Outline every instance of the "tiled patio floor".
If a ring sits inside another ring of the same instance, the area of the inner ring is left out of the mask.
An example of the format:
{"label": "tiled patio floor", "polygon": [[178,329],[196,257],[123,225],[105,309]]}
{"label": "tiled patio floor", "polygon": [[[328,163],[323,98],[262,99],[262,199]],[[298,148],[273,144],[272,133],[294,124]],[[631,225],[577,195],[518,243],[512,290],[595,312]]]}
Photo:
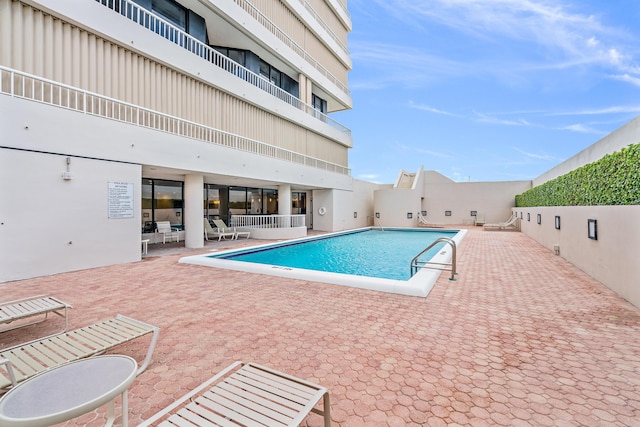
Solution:
{"label": "tiled patio floor", "polygon": [[[339,426],[640,426],[640,311],[576,268],[519,232],[487,232],[472,228],[458,250],[458,280],[450,283],[445,272],[427,299],[180,264],[179,257],[208,251],[219,244],[210,242],[204,250],[159,251],[153,248],[142,262],[81,271],[0,285],[1,301],[39,294],[51,294],[71,303],[70,327],[80,327],[121,313],[161,327],[161,335],[151,365],[129,388],[130,422],[134,426],[235,360],[254,361],[329,387],[333,423]],[[33,327],[0,335],[0,348],[25,340],[37,328]],[[149,340],[144,339],[119,347],[116,351],[142,359]],[[69,425],[97,425],[104,420],[104,408],[75,420]],[[60,326],[56,318],[39,327],[39,336]],[[320,426],[322,417],[311,414],[305,421],[308,426]]]}

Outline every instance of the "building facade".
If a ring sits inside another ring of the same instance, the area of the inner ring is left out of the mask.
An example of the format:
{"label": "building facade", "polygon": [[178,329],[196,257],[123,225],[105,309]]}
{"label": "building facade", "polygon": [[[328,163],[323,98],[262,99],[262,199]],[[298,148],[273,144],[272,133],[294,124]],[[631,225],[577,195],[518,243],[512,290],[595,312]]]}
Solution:
{"label": "building facade", "polygon": [[[152,231],[156,221],[169,221],[179,230],[187,248],[203,247],[203,216],[231,221],[233,215],[302,215],[305,226],[332,231],[338,224],[349,227],[366,225],[366,214],[359,223],[344,224],[331,209],[313,223],[314,192],[324,205],[355,191],[347,159],[353,141],[349,129],[330,118],[330,113],[352,108],[347,75],[352,66],[346,42],[352,24],[343,0],[0,0],[0,174],[2,198],[1,217],[2,281],[140,260],[140,233]],[[365,200],[347,209],[349,215],[371,201]]]}

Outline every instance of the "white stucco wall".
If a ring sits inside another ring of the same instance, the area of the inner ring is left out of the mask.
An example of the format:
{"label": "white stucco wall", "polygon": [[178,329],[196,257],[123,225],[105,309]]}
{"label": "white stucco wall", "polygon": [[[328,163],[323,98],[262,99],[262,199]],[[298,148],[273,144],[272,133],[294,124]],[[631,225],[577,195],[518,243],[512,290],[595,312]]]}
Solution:
{"label": "white stucco wall", "polygon": [[[140,204],[141,170],[139,165],[71,157],[69,168],[73,178],[69,180],[62,180],[62,173],[67,170],[66,156],[7,149],[0,149],[0,267],[0,282],[15,280],[95,267],[136,261],[140,261]],[[108,218],[109,207],[108,182],[133,183],[133,218]]]}
{"label": "white stucco wall", "polygon": [[[634,261],[636,254],[640,253],[640,228],[637,223],[640,218],[640,206],[629,206],[550,207],[514,208],[518,215],[522,214],[521,231],[551,250],[558,244],[561,256],[636,306],[640,309],[640,263]],[[597,219],[597,240],[589,239],[587,231],[588,219]],[[560,230],[555,230],[555,216],[560,216]],[[537,223],[537,214],[541,214],[541,224]]]}
{"label": "white stucco wall", "polygon": [[[486,223],[495,223],[505,221],[511,214],[511,208],[515,206],[515,196],[531,188],[531,181],[506,181],[502,182],[434,182],[425,184],[425,196],[423,206],[427,213],[427,220],[431,223],[454,224],[473,224],[474,219],[470,211],[476,211],[478,215],[484,215]],[[446,216],[444,211],[451,211],[451,216]]]}
{"label": "white stucco wall", "polygon": [[640,142],[640,117],[638,117],[603,138],[590,146],[541,175],[533,180],[533,185],[537,186],[580,167],[598,160],[608,154],[618,151],[631,144],[635,144]]}
{"label": "white stucco wall", "polygon": [[[486,182],[456,182],[434,171],[420,171],[417,184],[412,189],[394,188],[381,188],[375,192],[374,211],[380,214],[379,223],[376,219],[376,225],[400,227],[414,227],[418,225],[417,213],[421,211],[427,211],[426,219],[429,223],[449,225],[462,224],[474,224],[474,219],[470,211],[476,211],[478,215],[484,215],[487,222],[500,222],[505,220],[511,215],[511,209],[515,204],[515,196],[532,187],[530,181]],[[445,211],[451,211],[451,216],[446,216]],[[411,212],[411,218],[407,217]]]}
{"label": "white stucco wall", "polygon": [[[313,229],[320,231],[339,231],[364,227],[372,225],[372,220],[374,201],[374,191],[381,185],[353,179],[353,191],[333,190],[314,190],[312,203],[313,209]],[[324,208],[325,214],[321,216],[319,212],[320,208]]]}

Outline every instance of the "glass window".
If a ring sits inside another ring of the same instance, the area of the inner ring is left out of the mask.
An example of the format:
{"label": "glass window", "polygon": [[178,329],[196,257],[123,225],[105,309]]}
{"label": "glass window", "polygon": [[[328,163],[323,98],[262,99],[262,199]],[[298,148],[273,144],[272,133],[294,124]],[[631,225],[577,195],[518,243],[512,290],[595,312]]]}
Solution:
{"label": "glass window", "polygon": [[272,67],[271,66],[270,75],[270,80],[275,86],[280,87],[281,87],[281,73],[276,69]]}
{"label": "glass window", "polygon": [[263,189],[263,214],[278,214],[278,194],[277,190],[269,189]]}
{"label": "glass window", "polygon": [[177,227],[181,228],[183,220],[182,214],[183,202],[183,183],[175,181],[154,180],[154,221],[170,221],[171,225]]}
{"label": "glass window", "polygon": [[257,188],[247,188],[247,214],[262,214],[262,190]]}
{"label": "glass window", "polygon": [[204,216],[212,219],[219,218],[220,214],[220,190],[216,188],[207,188],[207,196],[205,206],[205,211]]}
{"label": "glass window", "polygon": [[153,220],[153,180],[143,179],[141,190],[142,196],[141,204],[142,210],[142,217],[141,219],[142,223],[141,225],[143,233],[151,233],[155,231],[155,226]]}
{"label": "glass window", "polygon": [[231,215],[247,215],[247,201],[246,197],[247,193],[245,188],[229,188],[229,211]]}
{"label": "glass window", "polygon": [[232,60],[244,66],[245,64],[245,52],[241,50],[233,49],[229,49],[228,52],[228,57]]}
{"label": "glass window", "polygon": [[312,94],[312,106],[319,111],[326,114],[327,110],[327,105],[326,100],[323,99],[319,97],[314,94]]}
{"label": "glass window", "polygon": [[142,233],[150,233],[155,231],[155,223],[158,221],[169,221],[173,227],[182,229],[183,225],[183,183],[179,181],[172,181],[143,178],[141,187],[142,195],[141,207],[142,209]]}
{"label": "glass window", "polygon": [[178,4],[170,0],[152,0],[152,11],[159,15],[184,31],[186,30],[186,10]]}
{"label": "glass window", "polygon": [[260,60],[260,75],[266,79],[269,80],[270,78],[270,68],[269,64],[262,60]]}

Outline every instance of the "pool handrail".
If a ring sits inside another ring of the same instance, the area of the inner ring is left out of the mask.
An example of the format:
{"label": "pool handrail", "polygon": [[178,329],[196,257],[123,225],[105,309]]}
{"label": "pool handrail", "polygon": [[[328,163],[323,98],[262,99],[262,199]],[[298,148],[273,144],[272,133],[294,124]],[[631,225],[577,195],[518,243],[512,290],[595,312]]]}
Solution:
{"label": "pool handrail", "polygon": [[[420,268],[429,268],[447,271],[451,271],[451,276],[449,280],[455,281],[456,269],[456,244],[453,239],[446,237],[440,237],[433,242],[411,260],[410,267],[410,274],[411,278]],[[452,246],[452,259],[451,263],[442,263],[427,261],[419,261],[418,258],[437,244],[443,242]]]}

